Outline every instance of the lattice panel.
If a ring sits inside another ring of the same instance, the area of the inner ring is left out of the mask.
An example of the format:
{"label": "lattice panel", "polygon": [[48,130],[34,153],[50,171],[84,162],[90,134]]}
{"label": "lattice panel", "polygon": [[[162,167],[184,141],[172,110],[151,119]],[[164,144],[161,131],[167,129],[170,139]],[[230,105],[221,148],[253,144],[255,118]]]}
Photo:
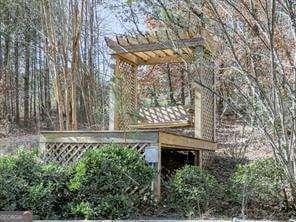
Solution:
{"label": "lattice panel", "polygon": [[[214,114],[214,97],[213,93],[209,90],[204,88],[202,90],[202,134],[204,139],[213,140],[214,140]],[[208,66],[206,72],[204,72],[201,76],[201,80],[204,85],[211,89],[213,89],[214,85],[214,73],[213,69]]]}
{"label": "lattice panel", "polygon": [[206,167],[211,165],[212,164],[215,153],[214,151],[204,151],[206,150],[202,151],[202,159],[203,167]]}
{"label": "lattice panel", "polygon": [[200,52],[197,51],[197,60],[193,67],[191,67],[195,70],[191,70],[194,76],[191,77],[198,83],[197,89],[201,92],[202,101],[201,102],[202,111],[201,109],[201,124],[202,138],[213,141],[214,139],[214,126],[215,128],[214,121],[215,112],[214,101],[214,94],[210,91],[214,89],[214,64],[211,63],[211,61],[206,59],[207,58],[202,58],[203,53],[199,54]]}
{"label": "lattice panel", "polygon": [[192,115],[190,115],[185,107],[181,105],[177,106],[157,107],[142,108],[139,112],[139,117],[138,124],[142,123],[155,124],[163,123],[178,122],[191,121],[192,117]]}
{"label": "lattice panel", "polygon": [[130,124],[132,123],[135,116],[137,104],[137,98],[136,93],[137,87],[136,66],[123,60],[118,59],[115,72],[116,82],[115,92],[116,102],[115,106],[116,112],[115,123],[117,129],[127,129]]}
{"label": "lattice panel", "polygon": [[[105,144],[79,143],[46,143],[44,153],[44,160],[47,162],[54,162],[62,164],[68,164],[76,162],[80,159],[87,150],[94,149],[98,149]],[[132,149],[135,149],[142,154],[142,157],[144,155],[144,151],[146,147],[150,145],[149,143],[132,143],[128,144],[122,144]]]}

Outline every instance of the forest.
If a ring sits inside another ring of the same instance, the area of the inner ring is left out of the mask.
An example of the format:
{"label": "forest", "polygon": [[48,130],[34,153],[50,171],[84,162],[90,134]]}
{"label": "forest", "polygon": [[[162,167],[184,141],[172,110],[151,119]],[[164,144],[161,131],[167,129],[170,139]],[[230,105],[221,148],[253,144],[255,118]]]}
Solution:
{"label": "forest", "polygon": [[[0,0],[0,222],[2,211],[30,211],[35,219],[168,219],[224,218],[287,220],[296,218],[296,2],[292,0],[80,0]],[[157,149],[156,160],[148,161],[151,149]]]}
{"label": "forest", "polygon": [[[81,124],[90,127],[96,123],[104,124],[103,119],[107,112],[103,110],[94,110],[94,107],[105,107],[106,103],[108,74],[108,55],[103,37],[108,30],[101,14],[101,3],[96,1],[82,2],[75,2],[51,1],[45,2],[40,5],[40,1],[1,1],[1,47],[0,51],[1,75],[1,118],[15,124],[26,127],[44,128],[77,129],[79,119]],[[72,79],[77,83],[71,85]],[[67,120],[65,125],[56,123],[62,123]],[[77,113],[82,113],[82,116],[77,116]],[[56,122],[58,118],[62,119]]]}

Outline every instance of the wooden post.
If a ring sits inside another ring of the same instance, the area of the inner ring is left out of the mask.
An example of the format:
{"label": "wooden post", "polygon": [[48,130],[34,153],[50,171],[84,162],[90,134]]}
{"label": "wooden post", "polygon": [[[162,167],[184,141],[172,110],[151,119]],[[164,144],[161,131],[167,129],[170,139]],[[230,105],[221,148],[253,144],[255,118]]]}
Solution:
{"label": "wooden post", "polygon": [[202,138],[202,97],[201,92],[197,89],[195,89],[194,98],[194,127],[195,137],[198,138]]}
{"label": "wooden post", "polygon": [[113,89],[111,87],[109,94],[109,131],[113,131],[115,128],[115,97]]}
{"label": "wooden post", "polygon": [[119,121],[118,104],[119,102],[116,94],[120,93],[118,92],[117,92],[119,87],[118,84],[118,79],[121,75],[120,70],[120,62],[121,62],[119,57],[117,55],[115,58],[116,60],[114,74],[114,84],[112,89],[113,97],[113,130],[118,130],[119,128]]}
{"label": "wooden post", "polygon": [[161,148],[159,144],[158,149],[158,157],[157,170],[157,174],[155,180],[156,185],[155,189],[155,193],[157,200],[160,200],[161,192]]}
{"label": "wooden post", "polygon": [[195,137],[198,138],[203,138],[203,126],[202,122],[203,118],[203,102],[204,90],[202,86],[198,84],[200,83],[204,83],[202,82],[202,78],[205,74],[204,63],[204,47],[202,45],[195,47],[195,56],[196,58],[195,63],[195,67],[196,71],[194,73],[193,79],[195,83],[193,84],[192,85],[192,89],[193,95],[192,102],[194,106],[195,114],[194,119],[194,123]]}
{"label": "wooden post", "polygon": [[199,151],[195,151],[194,154],[195,154],[194,161],[194,165],[197,166],[201,167],[202,169],[202,150],[197,150]]}
{"label": "wooden post", "polygon": [[111,114],[109,125],[109,129],[114,130],[126,129],[132,122],[132,119],[135,114],[137,105],[137,65],[122,59],[118,56],[116,56],[116,63],[114,72],[114,76],[113,97],[113,101],[111,98],[110,101],[114,103],[110,105],[110,116]]}
{"label": "wooden post", "polygon": [[159,144],[151,144],[150,146],[145,149],[145,159],[149,164],[149,165],[153,167],[156,173],[156,174],[152,182],[152,190],[157,200],[161,199],[160,198],[161,192],[161,148]]}
{"label": "wooden post", "polygon": [[[217,106],[217,97],[216,95],[212,95],[214,96],[214,111],[213,116],[214,120],[213,127],[213,140],[216,141],[217,127],[217,111],[218,113]],[[214,74],[213,79],[214,80],[213,85],[214,91],[217,91],[216,83],[217,81],[216,77],[218,76],[219,69],[217,64],[216,62],[212,62],[213,64],[214,69],[213,76]]]}
{"label": "wooden post", "polygon": [[201,149],[199,152],[199,164],[200,168],[203,168],[203,162],[202,155],[203,157],[203,152]]}

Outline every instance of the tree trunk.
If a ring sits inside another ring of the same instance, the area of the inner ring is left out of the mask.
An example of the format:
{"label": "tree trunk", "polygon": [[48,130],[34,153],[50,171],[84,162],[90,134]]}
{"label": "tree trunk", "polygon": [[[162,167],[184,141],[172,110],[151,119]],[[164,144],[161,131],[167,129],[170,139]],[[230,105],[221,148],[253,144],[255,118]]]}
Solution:
{"label": "tree trunk", "polygon": [[14,61],[15,75],[15,115],[15,121],[18,125],[20,120],[19,103],[19,42],[18,42],[19,40],[17,36],[16,36],[15,40],[14,51],[14,55],[15,63]]}
{"label": "tree trunk", "polygon": [[8,35],[5,37],[5,41],[4,58],[3,66],[4,70],[4,80],[3,78],[4,86],[4,104],[3,117],[6,117],[6,114],[8,114],[9,108],[9,93],[11,89],[10,81],[10,77],[8,68],[8,64],[10,52],[10,47],[11,39],[10,34],[6,34]]}
{"label": "tree trunk", "polygon": [[28,126],[29,120],[29,115],[30,109],[29,111],[29,106],[30,94],[29,96],[30,84],[29,85],[30,78],[30,41],[29,36],[30,35],[26,34],[25,39],[25,67],[24,86],[24,122],[25,126]]}

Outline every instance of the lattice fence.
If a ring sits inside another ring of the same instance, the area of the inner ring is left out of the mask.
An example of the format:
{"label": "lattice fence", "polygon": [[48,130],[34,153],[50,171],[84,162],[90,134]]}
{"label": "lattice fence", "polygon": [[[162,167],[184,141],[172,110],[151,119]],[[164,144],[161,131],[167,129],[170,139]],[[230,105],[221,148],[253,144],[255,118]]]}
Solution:
{"label": "lattice fence", "polygon": [[202,100],[201,103],[202,110],[201,111],[201,122],[202,134],[202,138],[205,139],[213,141],[215,139],[214,136],[214,131],[215,123],[214,125],[215,111],[215,105],[214,107],[215,98],[212,90],[214,90],[214,83],[215,78],[214,71],[213,67],[214,67],[210,60],[203,59],[201,64],[197,63],[193,68],[197,70],[194,72],[193,70],[193,74],[192,79],[196,81],[198,84],[197,88],[198,88],[201,93]]}
{"label": "lattice fence", "polygon": [[[103,143],[46,143],[43,152],[44,156],[44,160],[47,162],[53,162],[61,164],[69,164],[77,162],[83,155],[87,151],[93,149],[98,149],[104,145]],[[143,155],[144,155],[144,151],[146,147],[150,145],[149,143],[131,143],[127,144],[121,144],[132,149],[135,149]]]}
{"label": "lattice fence", "polygon": [[177,105],[179,106],[175,106],[155,107],[141,108],[139,111],[139,118],[138,123],[158,124],[161,123],[169,123],[182,122],[186,121],[191,122],[192,120],[192,115],[185,106],[181,105]]}
{"label": "lattice fence", "polygon": [[209,90],[210,89],[212,89],[213,89],[214,85],[214,70],[208,65],[209,66],[205,69],[208,70],[202,74],[201,77],[201,82],[206,86],[209,88],[209,89],[207,89],[205,88],[202,89],[202,133],[203,139],[214,140],[214,118],[215,114],[214,101],[214,94]]}
{"label": "lattice fence", "polygon": [[115,123],[117,129],[127,129],[130,124],[132,124],[137,108],[137,98],[136,94],[137,86],[137,79],[136,72],[137,66],[136,66],[121,59],[117,59],[115,74],[116,87],[114,89],[114,93],[116,101],[115,108],[116,112]]}
{"label": "lattice fence", "polygon": [[215,153],[214,151],[204,151],[206,150],[202,151],[202,159],[203,167],[206,167],[211,165],[212,164]]}

